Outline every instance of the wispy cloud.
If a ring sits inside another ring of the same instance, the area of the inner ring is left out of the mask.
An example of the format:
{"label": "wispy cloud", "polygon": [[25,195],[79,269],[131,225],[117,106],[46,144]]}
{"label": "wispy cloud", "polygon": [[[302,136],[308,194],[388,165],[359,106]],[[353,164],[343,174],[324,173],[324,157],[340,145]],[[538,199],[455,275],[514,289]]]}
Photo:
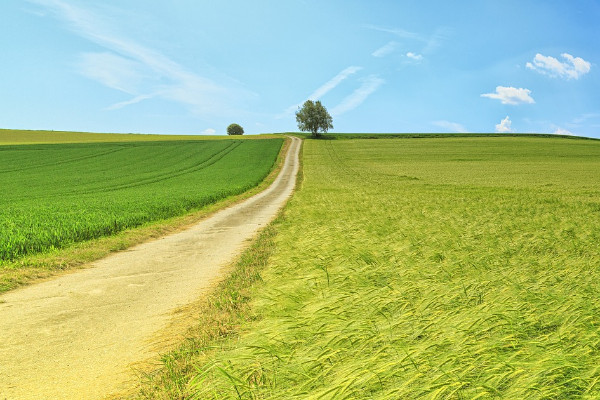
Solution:
{"label": "wispy cloud", "polygon": [[425,54],[430,54],[436,50],[447,39],[451,33],[450,29],[445,27],[438,27],[433,33],[429,35],[409,31],[399,28],[390,28],[373,25],[365,25],[365,28],[382,32],[388,33],[406,41],[414,41],[422,43],[422,48],[420,53]]}
{"label": "wispy cloud", "polygon": [[206,135],[214,135],[216,134],[216,130],[212,128],[207,128],[201,132],[201,134]]}
{"label": "wispy cloud", "polygon": [[539,53],[534,57],[533,62],[527,62],[526,67],[539,73],[553,77],[558,77],[569,80],[572,79],[577,79],[586,74],[591,70],[591,63],[579,57],[574,57],[567,53],[560,54],[564,61],[564,62],[559,61],[558,59],[550,56],[545,56]]}
{"label": "wispy cloud", "polygon": [[509,117],[510,116],[506,116],[500,123],[495,125],[496,131],[498,133],[511,133],[515,131],[512,128],[512,122]]}
{"label": "wispy cloud", "polygon": [[143,79],[143,73],[141,72],[143,65],[128,58],[122,57],[114,53],[108,52],[100,52],[96,53],[84,53],[80,55],[77,66],[81,74],[91,79],[95,80],[108,87],[130,94],[134,94],[138,92],[140,83]]}
{"label": "wispy cloud", "polygon": [[313,93],[307,99],[315,101],[323,97],[327,93],[339,85],[343,81],[349,77],[350,75],[354,74],[362,69],[362,67],[355,66],[351,66],[343,70],[330,80],[320,87]]}
{"label": "wispy cloud", "polygon": [[394,41],[391,41],[374,51],[371,55],[374,57],[381,58],[386,56],[394,52],[398,44],[398,43]]}
{"label": "wispy cloud", "polygon": [[362,80],[362,85],[351,94],[342,100],[342,102],[333,108],[332,107],[331,114],[333,116],[338,116],[343,114],[356,108],[361,104],[385,82],[384,80],[374,75],[372,75]]}
{"label": "wispy cloud", "polygon": [[133,99],[112,105],[109,109],[121,108],[154,97],[158,97],[185,105],[195,113],[204,114],[225,114],[233,100],[253,96],[248,92],[239,88],[231,88],[191,72],[159,52],[144,46],[120,34],[114,32],[110,24],[105,22],[102,17],[85,8],[75,6],[62,0],[29,0],[32,4],[37,4],[66,23],[74,33],[104,48],[109,52],[85,53],[80,55],[78,65],[82,74],[106,86],[135,96]]}
{"label": "wispy cloud", "polygon": [[402,29],[398,28],[390,28],[373,25],[365,25],[366,28],[378,31],[389,33],[394,35],[400,38],[409,39],[413,39],[424,40],[420,34]]}
{"label": "wispy cloud", "polygon": [[117,103],[114,104],[107,107],[106,106],[106,110],[114,110],[123,108],[127,106],[141,102],[145,100],[153,98],[158,96],[161,93],[156,93],[154,94],[145,94],[137,96],[129,100]]}
{"label": "wispy cloud", "polygon": [[432,124],[451,132],[462,133],[469,133],[469,131],[461,124],[444,120],[439,120],[441,121],[436,121],[432,122]]}
{"label": "wispy cloud", "polygon": [[[362,69],[362,67],[356,66],[349,66],[340,72],[335,76],[328,81],[313,92],[306,100],[311,100],[315,101],[320,99],[326,94],[335,88],[345,80],[352,75],[356,73]],[[283,118],[289,116],[300,107],[304,101],[301,103],[295,104],[289,107],[281,114],[276,117]]]}
{"label": "wispy cloud", "polygon": [[532,90],[521,88],[507,87],[501,86],[497,86],[495,93],[482,94],[481,97],[485,97],[500,100],[503,104],[516,105],[525,103],[530,104],[535,103],[534,99],[530,96]]}

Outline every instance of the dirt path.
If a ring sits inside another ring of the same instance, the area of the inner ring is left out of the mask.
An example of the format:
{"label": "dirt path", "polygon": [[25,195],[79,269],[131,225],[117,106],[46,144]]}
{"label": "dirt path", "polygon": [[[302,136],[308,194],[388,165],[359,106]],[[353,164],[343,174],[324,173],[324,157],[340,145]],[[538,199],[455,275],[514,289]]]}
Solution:
{"label": "dirt path", "polygon": [[8,293],[0,296],[0,399],[99,399],[125,388],[132,377],[132,363],[145,360],[156,355],[156,334],[167,326],[174,310],[199,298],[219,276],[221,267],[231,262],[261,227],[269,223],[292,193],[299,165],[300,139],[293,138],[283,169],[274,183],[266,190],[244,202],[221,211],[188,230],[140,245],[96,262],[88,269]]}

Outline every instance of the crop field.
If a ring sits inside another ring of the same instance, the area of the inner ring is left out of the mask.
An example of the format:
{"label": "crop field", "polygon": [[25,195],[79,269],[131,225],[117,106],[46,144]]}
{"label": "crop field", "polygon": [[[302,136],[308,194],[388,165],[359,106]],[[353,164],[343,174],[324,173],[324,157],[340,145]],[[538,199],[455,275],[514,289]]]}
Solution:
{"label": "crop field", "polygon": [[506,138],[387,139],[369,140],[307,140],[304,145],[304,176],[302,185],[290,202],[282,219],[275,226],[274,249],[260,281],[250,292],[251,315],[234,338],[213,341],[198,350],[194,377],[170,393],[184,393],[195,398],[281,399],[285,398],[360,399],[545,399],[600,398],[600,141],[512,137]]}
{"label": "crop field", "polygon": [[282,144],[282,139],[265,140],[214,140],[145,142],[8,145],[0,146],[0,262],[14,260],[22,256],[64,247],[74,243],[109,235],[150,222],[182,214],[229,196],[243,192],[261,182],[271,170]]}
{"label": "crop field", "polygon": [[236,137],[217,135],[210,136],[204,135],[168,135],[146,134],[126,134],[59,131],[25,130],[0,129],[0,145],[35,144],[79,143],[126,142],[149,141],[184,141],[199,140],[203,141],[208,140],[254,140],[260,138],[266,138],[273,135],[234,136]]}

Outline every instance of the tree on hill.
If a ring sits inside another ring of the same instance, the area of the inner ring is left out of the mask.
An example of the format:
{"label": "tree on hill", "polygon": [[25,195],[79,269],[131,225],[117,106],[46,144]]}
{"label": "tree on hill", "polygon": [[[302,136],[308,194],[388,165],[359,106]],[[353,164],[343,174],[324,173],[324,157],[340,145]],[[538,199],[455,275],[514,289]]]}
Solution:
{"label": "tree on hill", "polygon": [[227,134],[230,135],[243,135],[244,131],[244,130],[239,124],[233,123],[227,127]]}
{"label": "tree on hill", "polygon": [[328,129],[333,129],[332,118],[326,109],[321,103],[320,101],[313,102],[312,100],[307,100],[303,105],[296,113],[296,120],[298,124],[298,128],[302,131],[307,131],[311,132],[312,136],[315,137],[321,136],[319,132],[327,133]]}

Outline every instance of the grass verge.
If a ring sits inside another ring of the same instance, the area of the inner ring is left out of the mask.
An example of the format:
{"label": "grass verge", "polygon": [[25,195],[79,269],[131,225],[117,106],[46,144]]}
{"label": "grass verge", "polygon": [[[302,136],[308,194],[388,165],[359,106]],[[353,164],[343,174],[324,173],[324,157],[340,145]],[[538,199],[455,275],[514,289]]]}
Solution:
{"label": "grass verge", "polygon": [[141,390],[133,397],[141,399],[161,399],[168,400],[189,398],[192,394],[189,383],[197,371],[196,367],[198,363],[209,358],[219,348],[219,344],[239,334],[241,326],[255,318],[249,305],[251,287],[262,280],[260,274],[273,250],[276,229],[274,225],[270,225],[261,232],[255,242],[241,256],[225,274],[227,278],[223,281],[204,299],[197,304],[192,311],[196,320],[195,326],[187,331],[185,340],[176,349],[162,356],[160,362],[160,368],[141,376]]}

